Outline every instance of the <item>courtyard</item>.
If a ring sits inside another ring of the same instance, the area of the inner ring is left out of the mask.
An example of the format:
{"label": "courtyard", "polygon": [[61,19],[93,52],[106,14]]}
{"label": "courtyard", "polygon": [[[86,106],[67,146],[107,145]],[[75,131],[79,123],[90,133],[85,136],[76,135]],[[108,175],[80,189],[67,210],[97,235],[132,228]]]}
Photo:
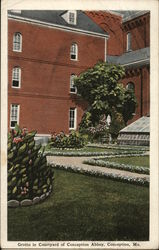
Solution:
{"label": "courtyard", "polygon": [[[149,180],[149,174],[137,173],[109,167],[94,166],[89,164],[84,164],[85,161],[97,159],[99,160],[104,159],[121,163],[127,164],[130,158],[129,165],[133,160],[133,165],[146,168],[149,167],[149,163],[148,148],[134,147],[133,151],[128,145],[128,150],[122,150],[117,146],[108,149],[100,147],[88,147],[87,150],[54,150],[46,151],[47,156],[47,160],[52,166],[54,170],[53,191],[50,196],[45,201],[30,207],[25,207],[9,208],[8,213],[8,240],[19,241],[17,240],[26,241],[32,240],[41,241],[64,241],[97,240],[101,241],[110,240],[114,241],[127,240],[136,240],[145,241],[149,239],[149,188],[147,184]],[[144,186],[139,180],[145,180]],[[89,153],[89,156],[81,156],[87,153]],[[115,157],[116,153],[119,156],[124,155],[121,157]],[[60,153],[66,155],[61,157]],[[71,152],[75,155],[70,156]]]}

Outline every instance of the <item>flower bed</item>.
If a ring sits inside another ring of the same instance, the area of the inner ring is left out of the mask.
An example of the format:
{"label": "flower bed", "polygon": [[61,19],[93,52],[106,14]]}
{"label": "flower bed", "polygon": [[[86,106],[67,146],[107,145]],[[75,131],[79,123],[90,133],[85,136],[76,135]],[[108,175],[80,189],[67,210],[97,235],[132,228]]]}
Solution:
{"label": "flower bed", "polygon": [[66,170],[72,172],[84,174],[93,176],[106,178],[118,181],[134,184],[139,185],[145,186],[149,186],[149,177],[136,177],[124,176],[120,174],[106,173],[100,171],[89,169],[85,169],[71,165],[64,165],[56,164],[52,164],[53,167],[59,169]]}
{"label": "flower bed", "polygon": [[52,187],[50,187],[49,191],[46,193],[44,193],[40,196],[35,196],[34,198],[30,199],[25,199],[20,201],[15,199],[16,200],[9,200],[7,203],[9,208],[10,207],[14,208],[16,207],[23,206],[21,207],[25,206],[29,206],[37,204],[45,200],[50,195],[52,191]]}
{"label": "flower bed", "polygon": [[111,149],[126,150],[132,150],[145,151],[149,151],[149,147],[145,147],[137,146],[130,147],[130,145],[128,146],[125,145],[124,147],[122,144],[122,146],[115,144],[117,145],[113,144],[115,145],[111,144],[113,145],[109,144],[101,144],[97,143],[99,144],[94,143],[90,143],[86,145],[88,146],[86,147],[95,147],[102,148]]}
{"label": "flower bed", "polygon": [[131,156],[136,155],[140,156],[141,154],[142,156],[141,152],[137,151],[135,151],[132,153],[128,152],[130,151],[114,152],[85,152],[75,151],[71,152],[53,151],[49,150],[51,151],[45,151],[45,154],[48,156],[71,156],[69,157],[74,156],[80,156],[78,157],[83,156],[110,156],[127,155]]}
{"label": "flower bed", "polygon": [[[112,155],[108,155],[105,157],[109,158],[115,158],[130,157],[137,157],[135,156],[140,157],[144,157],[147,155],[144,153],[139,153],[141,152],[137,153],[133,153],[127,152],[127,154],[121,154],[123,153],[118,154],[120,153]],[[93,158],[96,160],[98,160],[100,158],[100,159],[104,159],[106,158],[103,156],[100,157],[100,155],[98,158]]]}
{"label": "flower bed", "polygon": [[78,132],[76,131],[72,131],[67,135],[63,132],[57,133],[59,134],[54,133],[51,135],[51,139],[49,145],[50,147],[59,148],[63,148],[61,149],[68,148],[83,148],[86,143],[86,138]]}
{"label": "flower bed", "polygon": [[128,171],[132,172],[145,174],[149,174],[149,168],[138,166],[131,165],[127,164],[122,164],[114,162],[106,161],[104,161],[100,159],[89,159],[91,160],[86,160],[82,163],[96,166],[111,168],[119,169]]}

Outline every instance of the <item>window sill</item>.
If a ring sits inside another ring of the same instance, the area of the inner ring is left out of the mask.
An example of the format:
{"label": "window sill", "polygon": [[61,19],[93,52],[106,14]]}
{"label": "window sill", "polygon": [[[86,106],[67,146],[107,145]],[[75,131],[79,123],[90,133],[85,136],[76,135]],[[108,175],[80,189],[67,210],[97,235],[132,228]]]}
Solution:
{"label": "window sill", "polygon": [[72,59],[70,58],[71,61],[78,61],[78,59]]}
{"label": "window sill", "polygon": [[16,89],[20,89],[22,87],[18,87],[12,86],[12,88]]}
{"label": "window sill", "polygon": [[13,50],[13,52],[19,52],[19,53],[23,51],[21,50]]}

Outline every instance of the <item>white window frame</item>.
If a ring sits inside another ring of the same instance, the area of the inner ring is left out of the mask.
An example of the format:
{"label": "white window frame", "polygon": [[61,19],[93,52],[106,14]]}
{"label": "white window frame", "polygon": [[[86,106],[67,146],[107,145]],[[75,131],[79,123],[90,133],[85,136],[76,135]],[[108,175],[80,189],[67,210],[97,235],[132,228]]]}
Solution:
{"label": "white window frame", "polygon": [[[74,78],[77,76],[75,74],[71,74],[70,79],[70,93],[72,94],[76,94],[77,93],[77,89],[74,85]],[[72,91],[72,89],[73,89],[73,90]]]}
{"label": "white window frame", "polygon": [[15,34],[14,32],[13,39],[13,51],[16,52],[22,52],[22,36],[20,32],[16,32]]}
{"label": "white window frame", "polygon": [[[68,11],[68,23],[74,25],[78,24],[77,23],[77,12],[75,11]],[[72,14],[73,16],[70,18],[70,17]],[[73,19],[73,20],[72,21],[72,19]]]}
{"label": "white window frame", "polygon": [[132,37],[131,32],[128,32],[127,35],[127,48],[126,46],[127,51],[131,51],[132,49],[132,43],[131,45],[132,41],[131,42]]}
{"label": "white window frame", "polygon": [[[10,107],[10,128],[12,129],[16,127],[14,126],[12,126],[12,122],[17,122],[15,123],[19,125],[19,119],[20,109],[20,105],[18,104],[11,104]],[[17,110],[13,110],[13,108],[14,108],[17,107]],[[13,118],[14,117],[16,118]]]}
{"label": "white window frame", "polygon": [[[20,88],[21,86],[21,68],[17,66],[15,66],[12,70],[12,88]],[[13,83],[13,81],[18,81],[18,86],[14,86]]]}
{"label": "white window frame", "polygon": [[[76,130],[77,126],[77,108],[72,108],[72,106],[69,110],[69,130]],[[72,118],[71,116],[71,110],[73,114]],[[70,124],[72,121],[73,125]]]}
{"label": "white window frame", "polygon": [[[70,49],[70,59],[74,61],[77,61],[78,59],[78,45],[76,43],[72,43]],[[71,58],[74,57],[76,58]]]}

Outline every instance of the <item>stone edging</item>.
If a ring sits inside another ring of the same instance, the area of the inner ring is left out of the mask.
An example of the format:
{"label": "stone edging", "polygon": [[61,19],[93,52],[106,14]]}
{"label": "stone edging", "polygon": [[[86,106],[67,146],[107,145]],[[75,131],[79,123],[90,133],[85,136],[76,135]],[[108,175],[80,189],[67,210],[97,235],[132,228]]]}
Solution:
{"label": "stone edging", "polygon": [[39,196],[34,197],[31,201],[31,199],[25,199],[19,202],[20,201],[14,200],[9,200],[7,203],[9,208],[10,207],[14,208],[16,207],[20,207],[20,206],[22,207],[34,205],[40,203],[40,202],[45,200],[50,195],[52,191],[52,189],[50,189],[46,194],[42,194],[39,198]]}
{"label": "stone edging", "polygon": [[101,172],[97,170],[93,170],[83,169],[82,168],[71,165],[56,164],[54,163],[52,164],[51,164],[53,168],[70,171],[71,172],[83,174],[89,175],[91,176],[102,177],[114,180],[128,183],[133,184],[144,186],[149,186],[149,177],[135,177],[125,176],[121,174],[107,173]]}
{"label": "stone edging", "polygon": [[45,151],[45,155],[48,156],[64,156],[73,157],[78,156],[76,157],[89,156],[111,156],[116,155],[114,156],[120,155],[124,155],[129,154],[130,156],[133,155],[140,156],[145,154],[137,151],[135,151],[131,153],[129,151],[117,152],[79,152],[81,151],[75,152],[64,152],[54,151],[56,152],[49,151]]}
{"label": "stone edging", "polygon": [[[88,165],[104,167],[116,169],[124,170],[136,173],[146,174],[149,175],[149,168],[145,167],[132,165],[128,164],[119,163],[107,161],[103,161],[102,158],[98,158],[94,159],[91,159],[83,161],[84,164],[88,164]],[[115,158],[113,157],[109,157],[109,159]]]}

